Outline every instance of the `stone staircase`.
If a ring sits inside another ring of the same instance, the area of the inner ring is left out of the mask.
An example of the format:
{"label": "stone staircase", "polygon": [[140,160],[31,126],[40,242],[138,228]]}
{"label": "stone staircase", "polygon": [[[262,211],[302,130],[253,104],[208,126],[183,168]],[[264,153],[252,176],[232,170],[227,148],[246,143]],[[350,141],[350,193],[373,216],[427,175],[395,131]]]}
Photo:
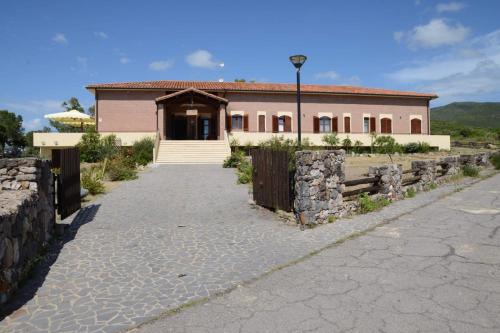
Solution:
{"label": "stone staircase", "polygon": [[229,144],[226,140],[208,140],[204,141],[200,140],[161,140],[159,144],[158,152],[156,155],[156,164],[222,164],[225,158],[230,155],[231,151]]}

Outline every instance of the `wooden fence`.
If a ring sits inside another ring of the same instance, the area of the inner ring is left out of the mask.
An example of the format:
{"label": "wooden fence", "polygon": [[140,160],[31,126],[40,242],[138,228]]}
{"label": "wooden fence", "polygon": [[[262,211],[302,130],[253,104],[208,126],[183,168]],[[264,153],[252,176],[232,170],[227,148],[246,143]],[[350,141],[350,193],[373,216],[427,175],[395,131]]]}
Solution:
{"label": "wooden fence", "polygon": [[58,170],[55,172],[56,178],[56,188],[57,210],[61,217],[62,220],[81,208],[80,187],[80,159],[79,148],[66,148],[64,149],[56,149],[52,150],[52,168]]}
{"label": "wooden fence", "polygon": [[253,170],[253,198],[257,205],[276,210],[292,211],[293,207],[293,175],[289,170],[289,159],[288,152],[266,149],[254,149],[251,151]]}
{"label": "wooden fence", "polygon": [[[379,176],[374,176],[376,177],[371,177],[348,180],[344,182],[345,187],[346,185],[347,190],[342,193],[344,198],[352,197],[362,193],[377,193],[381,188],[377,185],[379,181]],[[364,184],[369,184],[370,186],[359,188],[351,189],[347,189],[350,187],[357,187]]]}

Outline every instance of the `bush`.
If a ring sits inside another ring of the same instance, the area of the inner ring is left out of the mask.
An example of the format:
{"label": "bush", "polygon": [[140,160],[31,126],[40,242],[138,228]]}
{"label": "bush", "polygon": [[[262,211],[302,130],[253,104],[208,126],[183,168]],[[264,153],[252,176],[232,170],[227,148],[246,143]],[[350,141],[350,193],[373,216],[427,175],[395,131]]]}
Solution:
{"label": "bush", "polygon": [[282,136],[278,137],[273,137],[270,139],[259,143],[260,148],[276,150],[287,151],[289,158],[289,171],[294,173],[295,169],[295,152],[302,150],[304,148],[310,147],[311,145],[310,141],[306,139],[302,140],[301,146],[298,146],[297,141],[290,139],[286,139]]}
{"label": "bush", "polygon": [[99,162],[107,158],[111,158],[116,155],[120,153],[120,148],[116,144],[116,135],[109,135],[101,138],[100,134],[96,132],[94,128],[89,128],[85,134],[83,134],[81,139],[77,146],[80,148],[80,160],[84,162],[94,163],[95,162]]}
{"label": "bush", "polygon": [[479,175],[479,170],[476,166],[468,165],[464,165],[461,169],[464,176],[469,177],[478,177]]}
{"label": "bush", "polygon": [[349,137],[348,135],[342,142],[342,145],[343,147],[346,151],[348,153],[350,148],[352,147],[352,141]]}
{"label": "bush", "polygon": [[132,158],[136,164],[144,166],[153,161],[153,152],[155,141],[151,138],[147,137],[135,142],[132,147]]}
{"label": "bush", "polygon": [[401,152],[402,151],[402,147],[396,141],[393,136],[379,136],[374,140],[373,144],[375,151],[376,152],[382,154],[393,154],[397,152]]}
{"label": "bush", "polygon": [[427,153],[431,151],[431,147],[428,143],[424,142],[419,142],[418,145],[418,152],[423,153]]}
{"label": "bush", "polygon": [[251,183],[252,182],[252,178],[253,168],[252,164],[247,158],[243,158],[239,164],[237,170],[238,179],[238,183],[243,184]]}
{"label": "bush", "polygon": [[497,154],[493,154],[490,158],[490,161],[496,170],[500,170],[500,153],[495,153]]}
{"label": "bush", "polygon": [[112,134],[113,135],[108,135],[101,138],[100,141],[100,160],[103,160],[107,158],[109,159],[114,157],[115,156],[120,153],[120,148],[116,143],[117,139],[116,135]]}
{"label": "bush", "polygon": [[378,199],[373,199],[369,197],[367,193],[362,193],[358,198],[358,202],[360,210],[360,213],[366,213],[378,210],[390,204],[389,200],[382,197],[376,198]]}
{"label": "bush", "polygon": [[117,156],[109,161],[107,165],[107,174],[110,180],[114,181],[131,180],[137,178],[137,172],[135,168],[135,161],[129,156],[123,154]]}
{"label": "bush", "polygon": [[331,146],[335,146],[339,145],[340,141],[340,140],[337,135],[337,133],[330,133],[332,134],[327,134],[323,135],[322,140],[326,145]]}
{"label": "bush", "polygon": [[427,153],[431,151],[431,147],[428,143],[424,142],[419,142],[417,143],[413,142],[407,144],[403,146],[403,149],[404,153]]}
{"label": "bush", "polygon": [[411,142],[411,143],[406,144],[403,148],[404,153],[418,153],[419,151],[419,144],[415,142]]}
{"label": "bush", "polygon": [[94,195],[106,192],[105,191],[105,187],[102,181],[102,170],[96,166],[91,167],[82,169],[81,179],[82,187],[88,190],[90,194]]}
{"label": "bush", "polygon": [[363,144],[360,140],[356,140],[354,143],[353,147],[353,151],[358,154],[360,154],[362,151]]}
{"label": "bush", "polygon": [[81,139],[77,146],[80,150],[80,160],[84,162],[88,162],[90,163],[97,162],[101,160],[101,145],[100,134],[95,131],[95,129],[90,129],[84,134],[83,134]]}
{"label": "bush", "polygon": [[244,158],[245,156],[245,152],[238,149],[237,149],[230,153],[232,154],[224,160],[223,165],[224,168],[236,168]]}

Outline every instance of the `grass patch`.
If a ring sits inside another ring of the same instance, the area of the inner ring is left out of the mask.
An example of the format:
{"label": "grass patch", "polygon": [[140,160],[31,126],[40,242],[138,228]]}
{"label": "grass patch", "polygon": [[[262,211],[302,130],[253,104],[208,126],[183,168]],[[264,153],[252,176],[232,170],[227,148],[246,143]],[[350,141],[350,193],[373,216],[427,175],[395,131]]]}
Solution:
{"label": "grass patch", "polygon": [[327,218],[328,223],[332,223],[336,221],[337,219],[335,216],[332,215],[328,216],[328,220]]}
{"label": "grass patch", "polygon": [[379,210],[386,206],[390,204],[390,200],[386,199],[387,198],[380,197],[376,199],[369,197],[367,193],[362,193],[358,198],[359,207],[362,214],[371,212]]}
{"label": "grass patch", "polygon": [[500,153],[495,153],[497,154],[493,154],[490,158],[490,161],[496,170],[500,170]]}
{"label": "grass patch", "polygon": [[407,198],[412,198],[416,196],[416,191],[413,187],[409,187],[411,188],[408,188],[404,194],[404,197]]}
{"label": "grass patch", "polygon": [[82,169],[81,174],[81,183],[82,187],[88,190],[91,195],[95,195],[100,194],[105,192],[105,187],[102,181],[102,169],[97,165]]}
{"label": "grass patch", "polygon": [[479,170],[477,167],[470,165],[464,165],[461,169],[462,172],[464,176],[469,177],[478,177],[479,175]]}

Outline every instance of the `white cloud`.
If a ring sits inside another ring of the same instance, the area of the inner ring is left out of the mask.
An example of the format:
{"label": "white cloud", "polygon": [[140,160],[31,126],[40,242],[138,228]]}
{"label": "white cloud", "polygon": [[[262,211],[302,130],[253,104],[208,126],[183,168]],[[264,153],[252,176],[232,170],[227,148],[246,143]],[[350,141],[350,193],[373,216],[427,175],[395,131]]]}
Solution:
{"label": "white cloud", "polygon": [[337,80],[340,76],[337,72],[333,71],[328,71],[324,72],[316,73],[314,76],[314,78],[318,80],[322,79]]}
{"label": "white cloud", "polygon": [[126,64],[130,63],[131,59],[127,57],[123,56],[122,58],[121,56],[119,60],[121,64]]}
{"label": "white cloud", "polygon": [[426,48],[434,48],[445,45],[453,45],[464,41],[470,32],[470,29],[459,24],[453,25],[448,24],[442,19],[433,19],[427,24],[414,27],[411,31],[405,32],[395,32],[393,36],[398,42],[405,41],[411,49]]}
{"label": "white cloud", "polygon": [[436,8],[437,12],[441,13],[444,12],[456,12],[462,10],[464,7],[465,9],[465,4],[460,2],[450,2],[448,3],[441,3],[437,4]]}
{"label": "white cloud", "polygon": [[160,61],[155,61],[150,63],[149,66],[150,69],[156,71],[163,71],[173,66],[173,61],[171,60],[158,60]]}
{"label": "white cloud", "polygon": [[423,88],[429,91],[436,91],[440,96],[445,98],[452,97],[460,97],[468,95],[478,95],[496,92],[500,92],[500,64],[491,60],[485,60],[476,64],[476,65],[472,70],[454,74],[444,78],[424,85]]}
{"label": "white cloud", "polygon": [[107,39],[109,37],[107,33],[101,31],[99,32],[94,32],[94,36],[98,37],[102,39]]}
{"label": "white cloud", "polygon": [[28,121],[24,120],[23,121],[23,127],[28,131],[30,131],[38,129],[41,127],[42,122],[40,118],[35,118]]}
{"label": "white cloud", "polygon": [[9,109],[16,111],[22,111],[39,114],[42,114],[46,112],[58,112],[63,110],[61,105],[63,101],[56,100],[52,100],[36,100],[30,101],[12,102],[8,102],[4,105]]}
{"label": "white cloud", "polygon": [[68,42],[67,38],[66,38],[65,34],[61,33],[56,33],[52,39],[52,41],[53,41],[59,44],[67,44]]}
{"label": "white cloud", "polygon": [[361,82],[360,78],[357,76],[344,77],[336,72],[337,71],[330,70],[332,71],[328,71],[317,73],[314,75],[314,79],[319,81],[328,80],[326,81],[331,81],[337,84],[342,85],[359,85]]}
{"label": "white cloud", "polygon": [[402,68],[390,74],[390,78],[400,83],[412,85],[420,90],[433,91],[442,97],[449,98],[462,98],[468,96],[472,97],[488,93],[500,93],[500,29],[487,34],[477,37],[467,42],[465,47],[449,50],[438,56],[421,61],[415,62],[415,65]]}
{"label": "white cloud", "polygon": [[406,34],[402,31],[396,31],[398,32],[394,32],[393,35],[394,39],[398,42],[400,42],[403,38],[405,35]]}
{"label": "white cloud", "polygon": [[214,69],[221,64],[219,62],[215,60],[214,61],[213,55],[209,52],[205,50],[198,50],[186,56],[186,61],[189,65],[193,67],[197,67],[209,69]]}

